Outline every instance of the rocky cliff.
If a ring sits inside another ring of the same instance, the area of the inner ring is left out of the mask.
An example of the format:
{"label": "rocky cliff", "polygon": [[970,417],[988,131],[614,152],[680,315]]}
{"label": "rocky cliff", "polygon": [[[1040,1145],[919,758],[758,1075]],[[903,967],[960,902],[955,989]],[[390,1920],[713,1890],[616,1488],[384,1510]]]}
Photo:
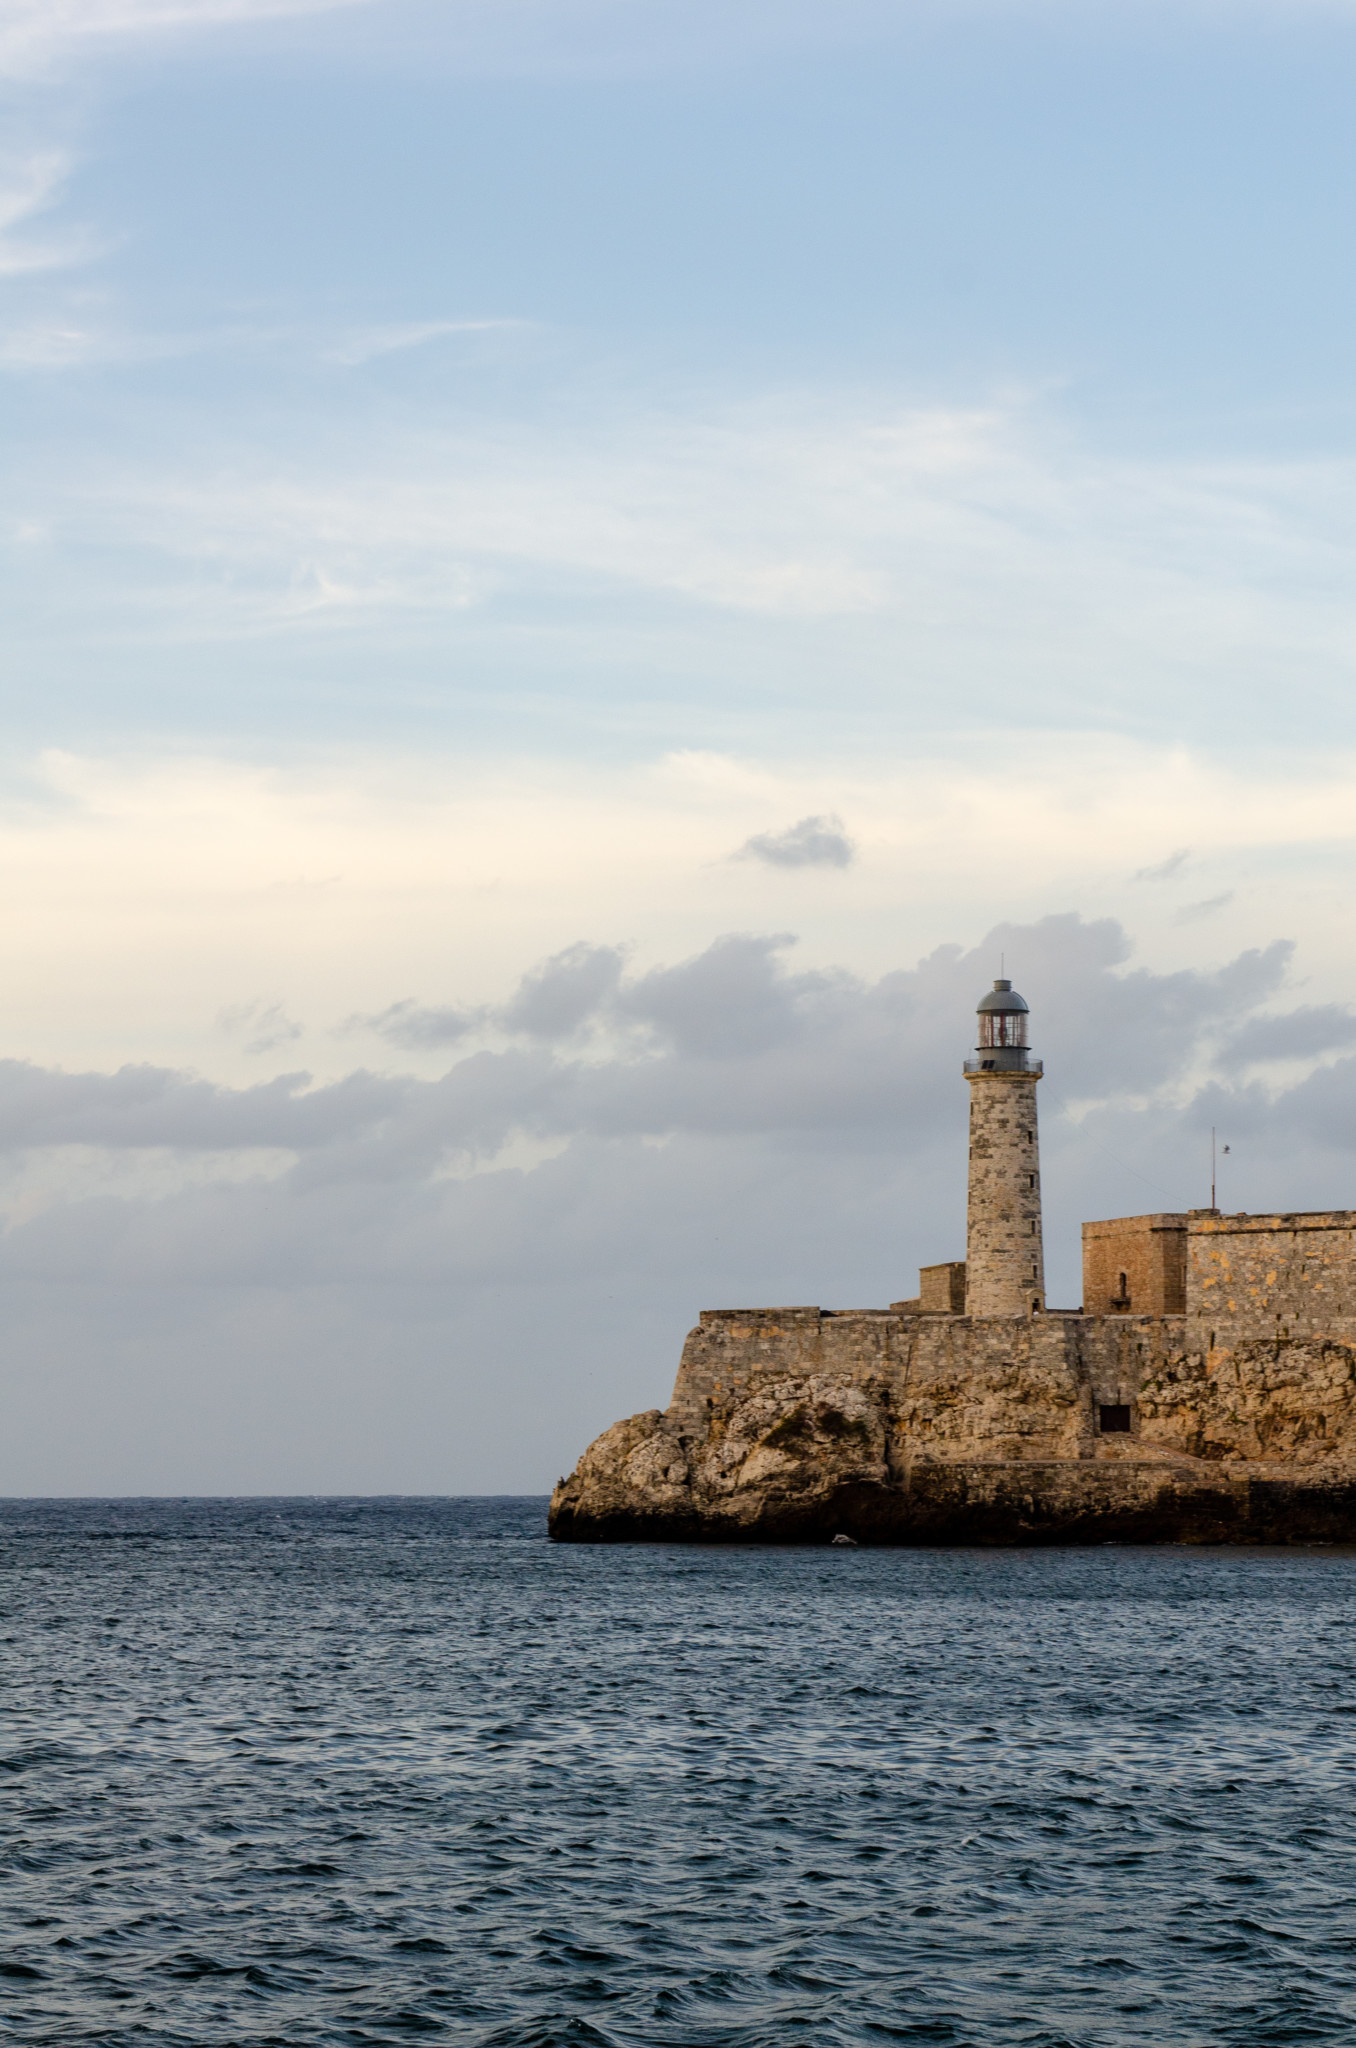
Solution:
{"label": "rocky cliff", "polygon": [[557,1540],[825,1541],[840,1533],[860,1542],[1217,1541],[1356,1541],[1356,1347],[1334,1339],[1268,1340],[1212,1350],[1184,1318],[1049,1316],[1010,1319],[800,1309],[706,1314],[686,1344],[671,1405],[620,1422],[593,1443],[551,1499],[550,1529]]}

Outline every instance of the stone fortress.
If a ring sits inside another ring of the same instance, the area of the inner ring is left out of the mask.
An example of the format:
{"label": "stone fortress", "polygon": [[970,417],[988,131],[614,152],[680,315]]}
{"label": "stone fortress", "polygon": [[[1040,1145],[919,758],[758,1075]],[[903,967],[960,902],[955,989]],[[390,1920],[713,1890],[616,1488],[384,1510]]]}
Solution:
{"label": "stone fortress", "polygon": [[557,1540],[825,1541],[842,1534],[859,1542],[1356,1541],[1356,1211],[1230,1216],[1211,1209],[1084,1223],[1082,1308],[1052,1311],[1045,1302],[1037,1102],[1042,1066],[1027,1047],[1028,1006],[1004,979],[979,1004],[978,1047],[963,1065],[970,1098],[966,1259],[922,1268],[917,1296],[877,1310],[828,1311],[813,1306],[703,1312],[685,1344],[671,1404],[615,1424],[589,1448],[551,1498],[550,1531]]}

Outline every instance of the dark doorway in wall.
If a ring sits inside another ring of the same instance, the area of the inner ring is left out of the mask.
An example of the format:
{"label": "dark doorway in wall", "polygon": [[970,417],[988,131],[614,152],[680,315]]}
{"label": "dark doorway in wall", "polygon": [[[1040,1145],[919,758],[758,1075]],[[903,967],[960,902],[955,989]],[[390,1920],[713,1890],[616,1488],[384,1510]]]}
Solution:
{"label": "dark doorway in wall", "polygon": [[1099,1408],[1099,1428],[1102,1433],[1129,1433],[1131,1429],[1131,1410],[1128,1404],[1101,1404]]}

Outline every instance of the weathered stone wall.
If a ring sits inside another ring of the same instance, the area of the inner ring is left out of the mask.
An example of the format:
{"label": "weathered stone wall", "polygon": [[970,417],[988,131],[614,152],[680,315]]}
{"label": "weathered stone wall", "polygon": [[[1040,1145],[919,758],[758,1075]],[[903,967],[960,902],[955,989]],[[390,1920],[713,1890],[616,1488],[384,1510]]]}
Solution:
{"label": "weathered stone wall", "polygon": [[1086,1315],[1126,1314],[1184,1315],[1186,1308],[1187,1216],[1183,1214],[1151,1214],[1082,1224],[1083,1276],[1083,1310]]}
{"label": "weathered stone wall", "polygon": [[926,1313],[964,1313],[966,1308],[966,1262],[952,1261],[920,1268],[917,1307]]}
{"label": "weathered stone wall", "polygon": [[1189,1213],[1187,1244],[1187,1312],[1206,1348],[1244,1344],[1266,1338],[1356,1339],[1356,1212],[1305,1212],[1259,1215],[1226,1215],[1209,1210]]}
{"label": "weathered stone wall", "polygon": [[1027,1314],[1045,1305],[1036,1093],[1039,1074],[1014,1070],[966,1074],[970,1090],[969,1174],[967,1219],[966,1310],[971,1316],[1011,1316]]}
{"label": "weathered stone wall", "polygon": [[761,1390],[809,1380],[871,1388],[890,1408],[893,1433],[933,1457],[1087,1457],[1114,1454],[1096,1427],[1100,1405],[1135,1405],[1143,1379],[1182,1352],[1183,1319],[1099,1318],[1059,1315],[983,1318],[798,1307],[778,1310],[706,1311],[686,1340],[668,1415],[679,1430],[700,1434]]}
{"label": "weathered stone wall", "polygon": [[[1356,1540],[1356,1342],[1271,1338],[1202,1347],[1199,1326],[1183,1317],[1045,1315],[992,1318],[799,1308],[704,1313],[686,1343],[670,1407],[621,1422],[592,1445],[552,1498],[551,1532],[577,1541],[662,1536],[687,1540],[821,1540],[841,1528],[867,1541]],[[1107,1435],[1099,1425],[1106,1407],[1129,1410],[1130,1431]]]}

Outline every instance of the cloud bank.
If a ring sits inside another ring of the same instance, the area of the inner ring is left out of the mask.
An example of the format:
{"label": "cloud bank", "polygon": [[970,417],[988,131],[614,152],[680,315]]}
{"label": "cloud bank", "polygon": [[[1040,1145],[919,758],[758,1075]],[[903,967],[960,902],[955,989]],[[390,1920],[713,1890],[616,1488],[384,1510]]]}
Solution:
{"label": "cloud bank", "polygon": [[[0,1275],[15,1316],[7,1368],[20,1419],[0,1457],[0,1485],[12,1490],[139,1490],[160,1470],[171,1490],[542,1488],[614,1414],[665,1399],[685,1326],[699,1307],[779,1298],[861,1306],[911,1291],[916,1264],[963,1253],[965,1106],[960,1070],[977,1002],[1001,951],[1028,999],[1047,1072],[1042,1105],[1053,1298],[1077,1302],[1076,1227],[1080,1217],[1199,1203],[1210,1125],[1232,1144],[1230,1206],[1309,1205],[1351,1198],[1356,1156],[1356,1016],[1340,1005],[1286,1005],[1287,942],[1244,952],[1217,969],[1159,973],[1134,965],[1117,924],[1056,915],[874,978],[798,966],[788,935],[729,934],[684,961],[634,972],[620,949],[581,942],[531,970],[482,1028],[497,1034],[432,1079],[359,1069],[323,1086],[295,1073],[237,1088],[150,1066],[65,1074],[13,1059],[0,1064]],[[261,1436],[225,1424],[236,1402],[261,1404]],[[98,1161],[122,1162],[116,1187],[101,1184]]]}

